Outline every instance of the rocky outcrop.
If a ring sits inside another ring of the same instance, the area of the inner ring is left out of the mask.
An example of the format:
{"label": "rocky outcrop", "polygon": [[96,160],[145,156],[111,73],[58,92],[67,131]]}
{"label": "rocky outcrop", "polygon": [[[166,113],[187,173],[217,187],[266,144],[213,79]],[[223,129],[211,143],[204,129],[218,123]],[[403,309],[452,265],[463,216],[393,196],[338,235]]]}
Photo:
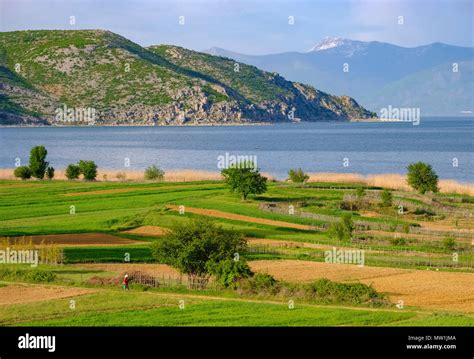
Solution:
{"label": "rocky outcrop", "polygon": [[120,36],[107,31],[95,30],[79,30],[75,31],[24,31],[0,33],[0,123],[5,124],[109,125],[146,125],[223,124],[269,122],[342,120],[371,117],[373,114],[361,107],[351,98],[332,96],[304,84],[289,82],[278,74],[268,72],[224,58],[201,53],[173,46],[155,46],[144,48]]}

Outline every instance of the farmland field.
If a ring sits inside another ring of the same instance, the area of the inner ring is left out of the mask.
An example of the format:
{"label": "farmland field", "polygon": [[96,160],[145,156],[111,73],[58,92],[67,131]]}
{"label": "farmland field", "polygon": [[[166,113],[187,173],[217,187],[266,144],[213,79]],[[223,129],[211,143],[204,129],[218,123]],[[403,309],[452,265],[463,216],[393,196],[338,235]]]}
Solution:
{"label": "farmland field", "polygon": [[[357,184],[313,183],[299,185],[282,182],[270,182],[266,193],[243,201],[229,191],[221,181],[200,181],[176,183],[51,181],[4,181],[0,182],[0,243],[4,247],[17,242],[36,247],[51,246],[62,251],[60,263],[40,263],[35,268],[25,265],[0,264],[0,326],[30,325],[49,326],[308,326],[474,326],[474,257],[472,245],[474,237],[474,198],[467,195],[442,193],[430,197],[403,190],[393,190],[394,202],[392,206],[381,206],[378,200],[382,187],[366,187],[366,196],[351,208],[346,207],[353,199]],[[345,284],[363,283],[385,298],[383,303],[350,301],[336,297],[312,298],[297,295],[297,291],[287,294],[256,293],[220,288],[211,279],[206,288],[187,288],[187,275],[156,260],[152,250],[153,242],[162,240],[176,223],[185,223],[199,217],[210,218],[223,228],[236,230],[248,239],[248,247],[242,255],[255,273],[268,273],[291,286],[323,279]],[[351,240],[337,240],[330,235],[328,228],[349,212],[355,225]],[[363,253],[363,262],[345,263],[328,262],[327,254],[334,250]],[[122,291],[120,284],[124,273],[134,273],[160,283],[154,286],[132,281],[130,291]],[[403,205],[404,211],[400,213],[398,204]]]}

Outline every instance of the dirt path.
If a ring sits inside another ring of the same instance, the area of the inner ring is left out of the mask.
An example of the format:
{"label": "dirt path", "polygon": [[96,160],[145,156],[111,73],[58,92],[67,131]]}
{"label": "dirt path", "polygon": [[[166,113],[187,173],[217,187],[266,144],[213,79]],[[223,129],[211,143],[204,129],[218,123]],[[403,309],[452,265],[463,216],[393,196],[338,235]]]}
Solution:
{"label": "dirt path", "polygon": [[[268,225],[272,226],[290,228],[306,230],[313,230],[317,229],[317,227],[306,225],[275,220],[253,217],[215,210],[189,207],[185,207],[185,212],[203,215],[213,217],[247,222]],[[172,210],[178,211],[179,207],[175,205],[167,205],[166,207]]]}
{"label": "dirt path", "polygon": [[138,227],[131,230],[124,231],[124,233],[137,234],[137,235],[148,236],[162,236],[168,234],[169,230],[165,228],[157,226],[140,226],[142,227]]}
{"label": "dirt path", "polygon": [[0,287],[0,305],[8,305],[34,302],[73,297],[88,294],[95,293],[97,290],[82,288],[73,288],[54,286],[32,285],[16,284],[12,284],[4,287]]}
{"label": "dirt path", "polygon": [[470,273],[426,271],[376,267],[359,267],[355,265],[336,264],[316,262],[289,260],[282,260],[270,261],[264,260],[248,262],[253,271],[271,273],[275,278],[292,282],[306,282],[321,278],[325,278],[336,281],[349,282],[361,282],[373,286],[377,291],[387,293],[393,302],[403,301],[405,305],[446,310],[454,310],[474,312],[474,274]]}
{"label": "dirt path", "polygon": [[132,245],[143,244],[148,242],[142,241],[132,240],[104,233],[79,233],[75,234],[64,234],[42,235],[10,237],[0,237],[0,241],[7,238],[11,241],[24,240],[28,241],[31,240],[34,245],[39,245],[43,243],[48,244],[53,243],[63,247],[93,246],[109,246]]}

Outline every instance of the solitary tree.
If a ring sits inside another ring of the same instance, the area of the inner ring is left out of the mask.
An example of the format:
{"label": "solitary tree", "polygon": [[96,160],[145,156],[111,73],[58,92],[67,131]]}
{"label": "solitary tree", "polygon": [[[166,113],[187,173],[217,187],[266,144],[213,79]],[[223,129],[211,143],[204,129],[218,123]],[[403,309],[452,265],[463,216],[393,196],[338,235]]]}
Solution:
{"label": "solitary tree", "polygon": [[36,146],[31,149],[29,163],[29,168],[31,172],[31,176],[39,179],[43,179],[47,168],[49,164],[46,160],[47,152],[46,148],[43,146]]}
{"label": "solitary tree", "polygon": [[225,182],[230,188],[232,192],[236,192],[240,194],[242,200],[246,200],[249,194],[261,194],[265,192],[267,188],[266,182],[267,178],[261,175],[253,162],[245,161],[247,162],[241,162],[234,165],[221,171]]}
{"label": "solitary tree", "polygon": [[407,181],[410,186],[422,194],[423,194],[429,191],[434,192],[438,192],[438,176],[434,171],[431,165],[421,162],[419,162],[410,164],[407,168],[408,170]]}
{"label": "solitary tree", "polygon": [[214,271],[218,272],[224,269],[218,264],[227,260],[234,260],[246,247],[246,241],[244,237],[236,231],[230,230],[226,230],[216,225],[208,219],[196,219],[189,223],[177,224],[163,240],[156,241],[153,246],[153,254],[159,262],[171,265],[183,273],[187,274],[190,279],[198,277],[209,277]]}

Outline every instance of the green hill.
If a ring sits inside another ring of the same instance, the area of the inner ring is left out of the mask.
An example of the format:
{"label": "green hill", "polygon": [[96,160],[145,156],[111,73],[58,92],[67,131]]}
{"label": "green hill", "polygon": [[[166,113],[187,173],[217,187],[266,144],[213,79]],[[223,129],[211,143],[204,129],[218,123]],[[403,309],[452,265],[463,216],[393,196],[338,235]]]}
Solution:
{"label": "green hill", "polygon": [[332,96],[305,85],[288,81],[277,74],[262,71],[252,66],[237,63],[229,59],[209,55],[172,46],[154,46],[146,49],[116,34],[101,30],[42,30],[34,31],[0,32],[0,124],[50,123],[67,125],[85,122],[78,114],[87,109],[93,109],[93,121],[86,117],[86,124],[141,124],[146,125],[163,124],[224,123],[291,121],[291,114],[304,121],[333,120],[347,120],[351,118],[365,118],[373,115],[350,98]]}

